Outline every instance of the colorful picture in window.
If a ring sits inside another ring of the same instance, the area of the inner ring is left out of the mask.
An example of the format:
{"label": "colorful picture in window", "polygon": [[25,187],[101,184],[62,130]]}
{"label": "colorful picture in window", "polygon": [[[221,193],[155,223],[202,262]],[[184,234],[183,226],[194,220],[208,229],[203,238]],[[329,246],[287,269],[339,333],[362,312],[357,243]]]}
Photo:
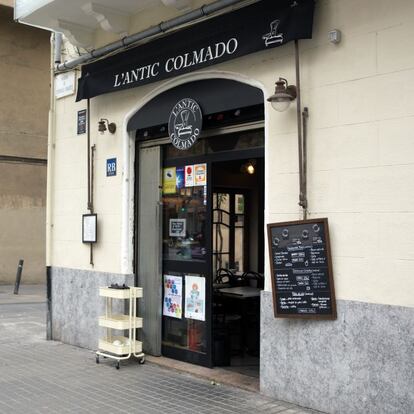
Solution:
{"label": "colorful picture in window", "polygon": [[164,275],[164,292],[163,311],[163,315],[172,317],[180,319],[182,318],[182,277],[178,276],[168,275]]}

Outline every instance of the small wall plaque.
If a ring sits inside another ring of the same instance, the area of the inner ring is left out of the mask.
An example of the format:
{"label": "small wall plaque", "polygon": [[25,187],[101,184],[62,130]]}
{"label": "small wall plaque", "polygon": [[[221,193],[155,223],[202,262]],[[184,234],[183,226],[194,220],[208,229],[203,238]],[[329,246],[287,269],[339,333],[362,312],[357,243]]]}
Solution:
{"label": "small wall plaque", "polygon": [[75,90],[75,72],[70,72],[59,74],[55,76],[55,96],[57,99],[74,94]]}
{"label": "small wall plaque", "polygon": [[85,108],[84,110],[77,111],[77,133],[78,135],[87,133],[86,132],[87,120],[87,112]]}
{"label": "small wall plaque", "polygon": [[116,176],[117,165],[117,161],[116,158],[110,158],[112,159],[107,159],[106,166],[106,176]]}

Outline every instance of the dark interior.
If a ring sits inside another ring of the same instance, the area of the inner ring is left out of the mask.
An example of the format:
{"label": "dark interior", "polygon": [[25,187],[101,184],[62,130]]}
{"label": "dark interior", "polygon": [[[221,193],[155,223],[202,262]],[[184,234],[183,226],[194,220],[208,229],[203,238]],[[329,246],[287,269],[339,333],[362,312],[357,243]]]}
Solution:
{"label": "dark interior", "polygon": [[213,212],[212,216],[213,270],[215,277],[213,281],[213,356],[214,364],[250,376],[259,377],[260,333],[260,291],[263,287],[264,257],[264,163],[263,158],[249,159],[217,162],[212,164],[213,178]]}

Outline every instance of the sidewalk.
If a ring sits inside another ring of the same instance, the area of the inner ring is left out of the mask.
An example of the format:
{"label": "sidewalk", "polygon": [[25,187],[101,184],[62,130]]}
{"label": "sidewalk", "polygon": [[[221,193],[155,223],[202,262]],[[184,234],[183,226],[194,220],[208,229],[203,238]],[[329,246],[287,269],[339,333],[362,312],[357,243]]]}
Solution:
{"label": "sidewalk", "polygon": [[14,295],[14,285],[0,285],[0,305],[4,304],[33,303],[41,303],[46,302],[46,285],[42,284],[28,285],[21,284],[17,295]]}
{"label": "sidewalk", "polygon": [[[229,386],[212,384],[210,381],[160,366],[147,361],[145,365],[140,365],[134,360],[122,364],[119,371],[114,368],[110,361],[104,359],[98,366],[93,352],[56,342],[45,340],[45,303],[21,303],[23,295],[12,303],[6,293],[2,293],[0,307],[0,413],[88,413],[197,414],[254,414],[259,413],[304,414],[313,412],[290,404],[269,399],[258,394]],[[42,298],[42,294],[27,289],[27,296]],[[5,292],[3,285],[0,291]]]}

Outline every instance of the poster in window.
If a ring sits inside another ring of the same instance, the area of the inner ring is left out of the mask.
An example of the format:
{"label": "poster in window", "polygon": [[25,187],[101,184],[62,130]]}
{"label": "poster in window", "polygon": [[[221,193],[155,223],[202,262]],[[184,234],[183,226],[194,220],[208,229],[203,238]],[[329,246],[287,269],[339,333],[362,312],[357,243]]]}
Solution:
{"label": "poster in window", "polygon": [[163,171],[163,194],[175,194],[176,192],[176,167],[170,167],[168,168],[164,168]]}
{"label": "poster in window", "polygon": [[178,190],[184,188],[185,184],[184,171],[184,167],[177,167],[176,170],[176,186]]}
{"label": "poster in window", "polygon": [[204,163],[202,164],[198,164],[194,165],[195,187],[196,186],[206,186],[207,184],[207,165],[208,164]]}
{"label": "poster in window", "polygon": [[170,219],[169,222],[169,236],[172,237],[185,237],[186,235],[186,219]]}
{"label": "poster in window", "polygon": [[185,278],[185,317],[189,319],[193,319],[203,321],[205,321],[205,277],[191,276],[187,275]]}
{"label": "poster in window", "polygon": [[193,187],[194,185],[194,166],[192,165],[188,165],[186,166],[185,167],[185,187]]}
{"label": "poster in window", "polygon": [[163,315],[180,319],[182,318],[182,276],[164,275],[164,292],[163,311]]}

